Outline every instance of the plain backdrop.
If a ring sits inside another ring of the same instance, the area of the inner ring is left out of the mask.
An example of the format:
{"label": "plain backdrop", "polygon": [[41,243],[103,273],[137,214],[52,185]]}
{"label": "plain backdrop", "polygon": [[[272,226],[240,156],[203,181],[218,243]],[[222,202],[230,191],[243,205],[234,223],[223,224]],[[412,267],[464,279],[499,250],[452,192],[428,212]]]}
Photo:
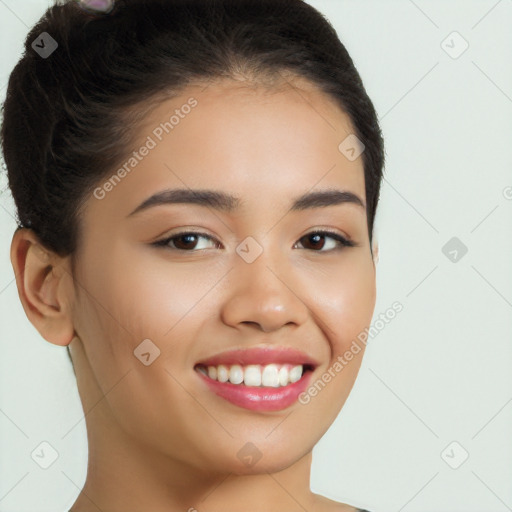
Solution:
{"label": "plain backdrop", "polygon": [[[381,249],[377,277],[378,295],[374,320],[398,300],[404,309],[371,339],[356,385],[341,414],[314,450],[311,484],[315,492],[377,512],[450,511],[512,511],[512,136],[512,0],[451,1],[403,0],[309,0],[330,20],[353,58],[379,114],[386,143],[387,161],[375,231]],[[3,171],[0,186],[0,504],[0,512],[67,511],[79,492],[86,476],[87,448],[85,424],[72,370],[64,349],[45,342],[27,320],[18,297],[9,256],[10,241],[16,225],[14,207]],[[0,94],[3,102],[9,73],[21,55],[22,43],[28,31],[48,6],[48,0],[0,0]],[[30,455],[47,441],[59,455],[56,461],[45,470]]]}

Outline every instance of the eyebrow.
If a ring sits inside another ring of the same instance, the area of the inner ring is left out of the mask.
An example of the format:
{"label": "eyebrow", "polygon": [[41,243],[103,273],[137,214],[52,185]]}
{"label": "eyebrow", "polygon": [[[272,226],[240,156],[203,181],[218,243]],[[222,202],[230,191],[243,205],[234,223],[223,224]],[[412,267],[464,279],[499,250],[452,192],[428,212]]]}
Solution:
{"label": "eyebrow", "polygon": [[[226,193],[212,190],[202,189],[167,189],[151,196],[134,209],[128,216],[129,217],[152,207],[171,204],[195,204],[224,212],[231,213],[240,208],[241,204],[240,198],[234,196]],[[291,206],[291,211],[302,211],[307,209],[320,208],[345,204],[354,204],[364,209],[366,208],[362,199],[357,195],[352,192],[335,189],[324,190],[311,192],[306,193],[294,199]]]}

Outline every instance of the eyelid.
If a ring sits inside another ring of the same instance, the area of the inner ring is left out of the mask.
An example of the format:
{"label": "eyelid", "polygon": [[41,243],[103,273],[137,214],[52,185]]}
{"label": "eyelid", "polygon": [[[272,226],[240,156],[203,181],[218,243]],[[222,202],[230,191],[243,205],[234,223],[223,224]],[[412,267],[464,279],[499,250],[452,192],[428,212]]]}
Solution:
{"label": "eyelid", "polygon": [[[194,230],[196,229],[185,229],[177,232],[168,234],[164,238],[156,240],[155,242],[150,243],[150,245],[166,248],[171,240],[175,239],[181,236],[190,234],[209,239],[215,244],[218,245],[222,243],[216,239],[218,238],[205,232]],[[195,252],[199,252],[199,250],[191,250],[189,251],[171,248],[168,249],[178,252],[188,252],[192,253]]]}
{"label": "eyelid", "polygon": [[154,242],[149,242],[150,244],[157,243],[163,240],[167,240],[171,238],[186,234],[195,234],[211,238],[216,240],[217,239],[214,235],[207,232],[204,227],[190,226],[182,226],[177,228],[164,231],[162,234],[155,238],[153,238]]}
{"label": "eyelid", "polygon": [[324,235],[335,240],[342,245],[336,248],[338,249],[333,249],[326,251],[310,251],[313,252],[323,253],[328,253],[348,247],[355,247],[359,245],[349,237],[345,235],[333,230],[330,228],[315,228],[300,237],[298,241],[303,238],[309,235],[315,234],[319,234]]}
{"label": "eyelid", "polygon": [[343,238],[346,242],[351,242],[356,243],[352,241],[351,237],[340,231],[334,228],[326,227],[319,226],[309,230],[304,234],[299,237],[299,239],[309,235],[318,233],[330,235],[337,237]]}

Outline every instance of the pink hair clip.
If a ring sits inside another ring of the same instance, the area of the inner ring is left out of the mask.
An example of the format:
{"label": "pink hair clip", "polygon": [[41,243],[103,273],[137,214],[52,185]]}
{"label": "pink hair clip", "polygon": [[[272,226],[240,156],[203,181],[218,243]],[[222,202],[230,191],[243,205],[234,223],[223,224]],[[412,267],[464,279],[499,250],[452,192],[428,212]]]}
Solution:
{"label": "pink hair clip", "polygon": [[111,12],[114,7],[114,0],[77,0],[79,7],[84,10],[92,14],[107,14]]}

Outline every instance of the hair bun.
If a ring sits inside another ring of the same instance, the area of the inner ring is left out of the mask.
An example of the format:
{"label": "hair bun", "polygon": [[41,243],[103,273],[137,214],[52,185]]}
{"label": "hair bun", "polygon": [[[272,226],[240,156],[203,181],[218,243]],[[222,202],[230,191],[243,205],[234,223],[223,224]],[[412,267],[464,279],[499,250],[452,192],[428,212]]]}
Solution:
{"label": "hair bun", "polygon": [[97,14],[108,14],[113,10],[114,6],[114,0],[77,0],[78,6],[82,9],[90,13]]}

